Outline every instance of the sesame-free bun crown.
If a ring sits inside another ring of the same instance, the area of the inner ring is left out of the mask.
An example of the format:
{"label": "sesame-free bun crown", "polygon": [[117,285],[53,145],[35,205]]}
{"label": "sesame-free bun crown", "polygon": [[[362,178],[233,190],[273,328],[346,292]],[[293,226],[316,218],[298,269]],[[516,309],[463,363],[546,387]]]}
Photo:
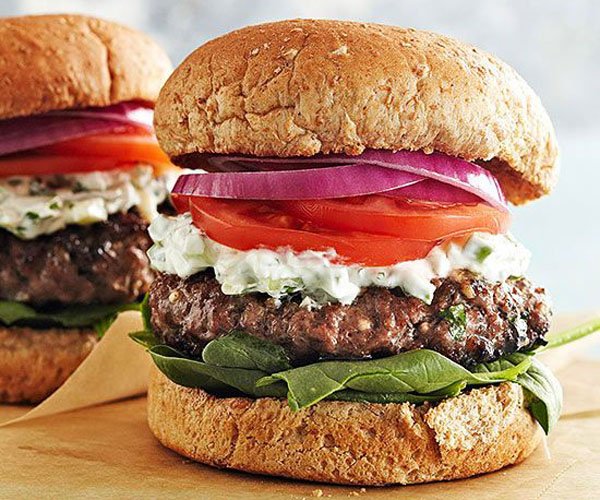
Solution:
{"label": "sesame-free bun crown", "polygon": [[137,31],[115,23],[95,18],[76,15],[42,15],[17,17],[0,19],[0,119],[44,113],[50,111],[84,107],[103,106],[125,101],[136,100],[155,102],[162,85],[170,74],[171,64],[166,54],[152,39]]}
{"label": "sesame-free bun crown", "polygon": [[438,151],[479,163],[496,174],[508,198],[515,203],[522,203],[548,193],[554,185],[557,172],[557,148],[552,124],[538,97],[513,69],[498,59],[476,48],[435,33],[374,24],[318,20],[293,20],[247,27],[210,41],[193,52],[175,71],[161,91],[156,107],[155,123],[161,147],[176,161],[184,162],[194,153],[236,153],[264,156],[308,156],[320,153],[360,154],[366,149]]}

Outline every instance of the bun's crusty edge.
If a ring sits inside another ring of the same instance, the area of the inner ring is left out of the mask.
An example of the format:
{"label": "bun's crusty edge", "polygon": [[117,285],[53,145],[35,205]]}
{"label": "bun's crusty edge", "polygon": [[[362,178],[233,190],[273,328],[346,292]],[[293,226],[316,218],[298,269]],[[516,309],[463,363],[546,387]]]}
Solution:
{"label": "bun's crusty edge", "polygon": [[97,335],[95,331],[82,329],[34,329],[26,327],[0,327],[0,403],[39,403],[60,387],[90,353],[97,343]]}
{"label": "bun's crusty edge", "polygon": [[524,406],[523,392],[519,385],[508,383],[476,389],[436,405],[376,404],[326,401],[294,414],[285,401],[271,398],[218,398],[201,390],[177,386],[154,367],[148,393],[148,418],[150,429],[163,445],[193,460],[218,467],[236,469],[248,472],[330,483],[361,485],[408,484],[463,478],[492,471],[521,461],[531,454],[540,441],[542,431]]}
{"label": "bun's crusty edge", "polygon": [[27,16],[0,19],[0,119],[37,114],[55,110],[96,106],[105,106],[119,102],[135,100],[155,102],[161,87],[171,72],[172,67],[167,55],[151,38],[140,32],[113,22],[86,16],[57,14],[53,15]]}
{"label": "bun's crusty edge", "polygon": [[323,153],[359,154],[367,149],[438,151],[493,167],[509,199],[516,204],[547,194],[556,182],[557,147],[553,126],[537,95],[511,67],[488,53],[448,37],[425,31],[349,21],[291,20],[247,27],[210,41],[196,50],[176,69],[163,88],[156,106],[155,123],[160,144],[173,159],[200,152],[246,154],[264,156],[307,156]]}

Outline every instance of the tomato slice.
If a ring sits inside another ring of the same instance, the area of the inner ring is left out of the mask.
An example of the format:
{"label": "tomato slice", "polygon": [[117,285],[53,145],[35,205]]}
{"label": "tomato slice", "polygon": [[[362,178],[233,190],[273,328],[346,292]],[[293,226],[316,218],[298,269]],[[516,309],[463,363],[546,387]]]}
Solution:
{"label": "tomato slice", "polygon": [[127,166],[128,162],[124,162],[108,157],[76,156],[60,156],[21,155],[0,159],[0,176],[19,176],[17,175],[29,176],[55,174],[61,174],[82,173],[115,169]]}
{"label": "tomato slice", "polygon": [[326,251],[333,248],[344,262],[356,263],[368,266],[386,266],[404,261],[424,258],[439,242],[431,241],[400,239],[389,236],[350,231],[338,231],[320,228],[311,223],[284,212],[274,205],[258,201],[225,200],[172,194],[173,201],[179,212],[190,211],[195,225],[201,229],[212,239],[224,245],[241,250],[260,248],[278,249],[287,247],[299,252],[307,250]]}
{"label": "tomato slice", "polygon": [[154,136],[148,133],[124,133],[102,134],[65,141],[23,153],[0,158],[0,176],[61,174],[82,173],[122,168],[140,162],[152,165],[157,176],[169,169],[175,168],[169,161],[168,157],[160,148]]}
{"label": "tomato slice", "polygon": [[133,134],[129,133],[113,133],[111,134],[101,134],[65,141],[41,148],[37,150],[40,154],[59,155],[108,157],[117,158],[123,162],[145,162],[153,164],[169,163],[169,158],[160,148],[154,136],[148,133],[144,134],[140,133]]}
{"label": "tomato slice", "polygon": [[458,204],[444,204],[392,198],[379,195],[371,195],[344,199],[304,200],[277,202],[278,206],[288,213],[321,227],[345,231],[357,231],[387,235],[409,239],[436,240],[459,236],[479,231],[497,234],[506,232],[510,224],[510,215],[485,204],[470,205]]}

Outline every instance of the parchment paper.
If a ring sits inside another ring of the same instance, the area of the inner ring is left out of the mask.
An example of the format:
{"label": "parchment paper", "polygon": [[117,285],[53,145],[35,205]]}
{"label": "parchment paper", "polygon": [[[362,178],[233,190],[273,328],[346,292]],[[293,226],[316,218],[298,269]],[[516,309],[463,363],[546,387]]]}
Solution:
{"label": "parchment paper", "polygon": [[150,358],[143,348],[136,344],[129,338],[128,334],[143,329],[140,313],[129,311],[120,314],[101,340],[86,359],[55,393],[35,407],[17,406],[9,406],[0,410],[0,426],[6,426],[18,422],[60,413],[146,393],[148,372],[151,364]]}
{"label": "parchment paper", "polygon": [[[600,490],[600,334],[562,350],[548,351],[545,361],[553,366],[565,389],[565,406],[561,420],[545,446],[541,446],[523,464],[494,473],[466,480],[407,487],[368,488],[331,486],[269,478],[219,470],[193,463],[160,446],[148,430],[145,421],[145,398],[138,398],[18,423],[0,430],[0,498],[125,498],[270,499],[334,498],[405,499],[487,500],[516,499],[596,499]],[[582,314],[559,320],[559,327],[586,319]]]}

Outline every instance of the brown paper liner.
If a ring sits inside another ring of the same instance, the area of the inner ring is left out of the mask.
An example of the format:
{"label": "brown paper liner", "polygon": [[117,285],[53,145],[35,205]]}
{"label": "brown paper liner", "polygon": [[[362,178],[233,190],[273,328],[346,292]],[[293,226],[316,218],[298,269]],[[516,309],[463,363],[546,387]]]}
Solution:
{"label": "brown paper liner", "polygon": [[129,338],[129,333],[143,329],[141,315],[137,312],[129,311],[120,314],[101,340],[85,360],[57,391],[35,407],[11,406],[2,407],[0,411],[0,427],[41,417],[57,414],[143,394],[146,392],[148,375],[151,364],[151,359],[144,349]]}

